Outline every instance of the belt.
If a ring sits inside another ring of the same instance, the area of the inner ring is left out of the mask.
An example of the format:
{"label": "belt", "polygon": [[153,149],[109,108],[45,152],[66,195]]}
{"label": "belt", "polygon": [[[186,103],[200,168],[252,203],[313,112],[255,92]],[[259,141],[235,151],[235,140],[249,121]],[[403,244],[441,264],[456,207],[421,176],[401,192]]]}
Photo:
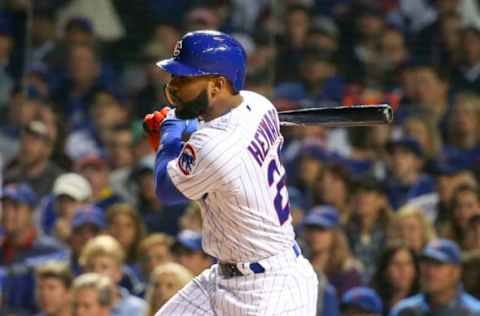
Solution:
{"label": "belt", "polygon": [[[264,273],[266,269],[262,263],[263,259],[258,262],[242,263],[241,264],[229,263],[220,262],[218,265],[220,272],[224,277],[228,278],[247,275],[247,274],[252,273],[256,274],[260,273]],[[293,253],[295,257],[299,256],[301,252],[300,247],[295,243],[289,251],[293,250]],[[244,267],[242,270],[248,269],[248,273],[243,272],[239,269],[238,265],[242,265]],[[264,259],[267,260],[270,258],[266,258],[268,259]]]}

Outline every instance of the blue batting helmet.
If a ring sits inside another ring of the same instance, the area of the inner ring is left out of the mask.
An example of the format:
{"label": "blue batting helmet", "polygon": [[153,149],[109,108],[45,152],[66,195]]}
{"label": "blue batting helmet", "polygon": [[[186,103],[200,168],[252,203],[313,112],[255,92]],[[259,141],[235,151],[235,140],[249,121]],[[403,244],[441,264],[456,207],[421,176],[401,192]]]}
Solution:
{"label": "blue batting helmet", "polygon": [[173,75],[182,76],[191,76],[220,75],[226,77],[231,83],[236,93],[243,88],[245,80],[246,54],[244,49],[239,42],[229,35],[216,31],[209,31],[203,30],[188,33],[178,42],[173,52],[173,58],[163,60],[158,62],[157,66],[169,73]]}

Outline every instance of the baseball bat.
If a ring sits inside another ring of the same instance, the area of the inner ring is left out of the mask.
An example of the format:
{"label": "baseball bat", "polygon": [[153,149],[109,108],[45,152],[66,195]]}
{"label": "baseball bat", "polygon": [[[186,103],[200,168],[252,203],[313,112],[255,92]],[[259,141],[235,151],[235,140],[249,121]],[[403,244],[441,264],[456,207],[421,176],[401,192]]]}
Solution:
{"label": "baseball bat", "polygon": [[364,105],[344,106],[334,107],[312,108],[284,111],[279,112],[280,126],[316,126],[339,127],[345,127],[366,126],[388,124],[392,122],[393,118],[393,112],[391,106],[387,104],[378,104],[374,105]]}

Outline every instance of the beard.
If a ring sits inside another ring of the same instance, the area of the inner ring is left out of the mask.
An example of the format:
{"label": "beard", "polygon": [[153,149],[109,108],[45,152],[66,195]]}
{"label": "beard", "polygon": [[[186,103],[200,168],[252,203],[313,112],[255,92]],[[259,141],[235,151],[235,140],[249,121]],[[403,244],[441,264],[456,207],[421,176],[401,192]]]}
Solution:
{"label": "beard", "polygon": [[176,106],[175,113],[176,117],[183,120],[192,119],[197,118],[206,112],[209,104],[207,89],[204,89],[197,97],[187,102],[183,102],[179,101],[178,103],[181,105],[181,109]]}

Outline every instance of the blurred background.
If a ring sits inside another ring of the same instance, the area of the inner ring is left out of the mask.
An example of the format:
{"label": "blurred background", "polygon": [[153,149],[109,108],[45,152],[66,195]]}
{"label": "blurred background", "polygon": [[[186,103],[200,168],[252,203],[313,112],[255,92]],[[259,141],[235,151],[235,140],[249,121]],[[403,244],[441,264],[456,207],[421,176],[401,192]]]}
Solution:
{"label": "blurred background", "polygon": [[[313,107],[387,103],[393,106],[395,119],[392,125],[356,128],[284,128],[283,162],[287,170],[291,215],[304,255],[311,260],[321,280],[320,296],[336,309],[323,315],[334,315],[345,310],[345,293],[361,285],[375,289],[383,304],[380,314],[387,315],[398,302],[417,293],[432,295],[445,266],[459,272],[442,286],[480,299],[480,195],[478,190],[480,149],[480,2],[476,0],[157,0],[1,0],[0,7],[0,159],[2,191],[0,219],[0,315],[71,315],[70,302],[83,284],[74,278],[88,271],[107,275],[112,284],[114,300],[107,309],[111,315],[140,314],[151,315],[186,282],[216,261],[201,250],[201,215],[196,205],[165,206],[156,198],[153,183],[154,158],[141,127],[144,115],[164,106],[163,85],[169,77],[155,66],[156,61],[170,57],[176,43],[187,30],[214,29],[230,33],[243,44],[248,56],[246,88],[267,96],[279,110]],[[445,257],[428,257],[425,252],[432,245]]]}

